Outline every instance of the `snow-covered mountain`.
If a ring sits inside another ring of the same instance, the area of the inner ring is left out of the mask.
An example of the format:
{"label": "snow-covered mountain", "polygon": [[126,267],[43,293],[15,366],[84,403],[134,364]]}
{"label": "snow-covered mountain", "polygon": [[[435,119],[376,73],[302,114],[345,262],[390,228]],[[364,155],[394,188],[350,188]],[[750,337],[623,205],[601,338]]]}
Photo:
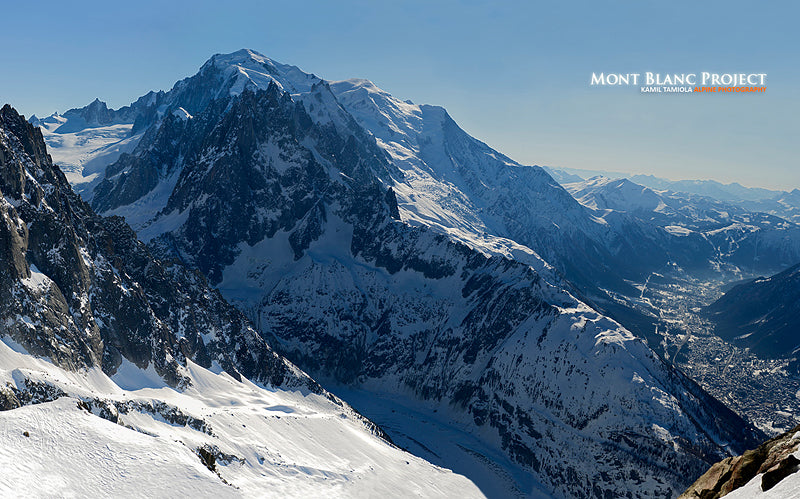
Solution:
{"label": "snow-covered mountain", "polygon": [[[464,133],[441,108],[400,104],[392,98],[356,113],[361,93],[377,100],[382,93],[365,81],[330,83],[247,50],[213,57],[198,73],[157,98],[164,105],[133,151],[109,166],[91,201],[100,211],[125,215],[154,252],[198,268],[291,359],[332,386],[342,384],[396,401],[409,400],[414,410],[446,419],[449,429],[470,437],[477,444],[449,450],[460,455],[433,456],[447,463],[470,454],[485,463],[475,480],[508,482],[507,490],[530,495],[541,489],[557,496],[630,495],[641,497],[673,495],[711,462],[752,442],[755,432],[691,381],[661,361],[639,338],[578,300],[554,269],[525,244],[508,237],[525,234],[563,263],[610,262],[636,249],[606,222],[581,205],[539,168],[520,166]],[[403,429],[423,450],[430,435],[424,426]],[[643,234],[638,248],[657,243]],[[368,121],[377,106],[387,115]],[[374,131],[386,123],[388,136]]]}
{"label": "snow-covered mountain", "polygon": [[594,177],[584,181],[565,184],[565,188],[580,202],[587,207],[606,213],[626,213],[673,236],[665,242],[665,247],[682,267],[691,268],[689,260],[694,259],[699,263],[708,263],[707,268],[753,273],[776,271],[800,260],[800,226],[782,218],[764,213],[751,211],[739,205],[707,197],[664,190],[657,191],[625,179],[611,179],[604,177]]}
{"label": "snow-covered mountain", "polygon": [[480,492],[468,479],[434,466],[389,444],[382,431],[274,351],[247,321],[195,272],[155,260],[122,219],[98,217],[73,191],[47,153],[41,134],[6,104],[0,111],[0,392],[0,467],[0,494],[44,497],[68,495],[206,495],[258,497],[274,494],[297,497],[321,494],[337,496],[417,495],[482,497]]}
{"label": "snow-covered mountain", "polygon": [[747,187],[735,182],[726,184],[713,180],[688,179],[684,180],[673,180],[657,177],[653,175],[636,174],[614,171],[594,170],[554,167],[545,167],[545,169],[561,182],[562,178],[566,183],[578,182],[599,176],[614,179],[627,179],[633,182],[659,191],[664,190],[707,197],[720,201],[735,203],[745,201],[760,201],[770,199],[783,193],[780,191],[754,187]]}
{"label": "snow-covered mountain", "polygon": [[[800,227],[796,223],[746,207],[743,200],[776,194],[770,191],[718,184],[732,197],[739,192],[743,198],[736,204],[694,194],[654,190],[627,180],[592,179],[564,186],[580,203],[576,203],[542,168],[520,165],[463,132],[443,108],[401,101],[366,80],[348,80],[330,84],[335,95],[361,126],[370,131],[404,175],[392,179],[403,221],[431,227],[476,248],[498,248],[508,239],[532,249],[573,283],[604,312],[614,315],[639,331],[648,330],[647,319],[628,320],[627,311],[620,312],[606,293],[607,288],[637,298],[641,291],[628,286],[630,282],[644,283],[649,274],[676,269],[696,277],[723,279],[753,273],[774,272],[800,260]],[[791,196],[785,195],[784,203],[789,207]],[[713,190],[714,182],[700,183]]]}
{"label": "snow-covered mountain", "polygon": [[661,248],[662,235],[624,216],[604,219],[578,203],[540,167],[521,165],[464,132],[442,107],[416,104],[395,98],[366,80],[347,80],[332,83],[331,88],[341,103],[376,140],[402,172],[403,177],[393,177],[393,188],[397,194],[402,219],[414,225],[423,225],[455,237],[473,247],[481,248],[503,246],[503,240],[511,240],[533,250],[585,292],[598,294],[598,287],[627,288],[623,278],[637,279],[648,273],[651,268],[663,266],[669,257]]}
{"label": "snow-covered mountain", "polygon": [[665,215],[674,215],[675,213],[665,201],[664,197],[651,189],[625,179],[618,179],[614,180],[604,177],[593,177],[588,180],[565,184],[565,188],[583,205],[596,210],[605,210],[610,209],[620,211],[647,212],[661,213]]}
{"label": "snow-covered mountain", "polygon": [[[112,113],[116,121],[123,120],[134,135],[105,143],[112,130],[92,127],[76,132],[87,136],[82,142],[68,134],[46,133],[46,140],[53,145],[55,158],[74,164],[75,180],[87,184],[75,188],[101,212],[122,214],[136,228],[165,206],[172,179],[167,178],[169,158],[156,159],[149,169],[121,185],[117,174],[128,168],[126,154],[106,176],[106,185],[99,186],[98,167],[114,162],[121,152],[132,152],[149,124],[192,116],[214,99],[239,93],[244,89],[266,89],[270,82],[290,94],[295,102],[304,102],[308,115],[317,122],[329,124],[345,134],[371,134],[380,149],[388,153],[395,171],[381,178],[395,190],[404,222],[432,227],[488,254],[520,255],[536,252],[581,288],[597,293],[598,284],[612,288],[627,287],[622,277],[637,279],[668,262],[668,255],[660,249],[662,234],[640,226],[624,216],[603,220],[576,202],[540,168],[520,165],[463,132],[442,107],[418,106],[395,98],[365,80],[351,80],[329,84],[317,77],[246,49],[230,54],[213,56],[196,75],[178,82],[169,92],[151,92],[126,107]],[[91,105],[65,114],[82,115]],[[149,148],[157,138],[150,138],[139,149]],[[87,144],[80,152],[76,144]],[[112,184],[118,192],[109,194]]]}
{"label": "snow-covered mountain", "polygon": [[656,191],[669,191],[685,197],[704,197],[752,212],[762,212],[800,224],[800,190],[783,191],[752,187],[746,187],[736,182],[725,184],[712,180],[670,180],[649,175],[633,174],[617,172],[586,170],[581,169],[544,167],[547,172],[562,185],[581,182],[598,176],[616,180],[625,179]]}
{"label": "snow-covered mountain", "polygon": [[[231,93],[236,94],[249,85],[251,89],[259,85],[265,88],[269,81],[286,84],[287,78],[295,77],[287,87],[288,91],[296,92],[307,89],[320,79],[300,72],[297,68],[276,63],[251,51],[241,51],[225,59],[211,60],[201,69],[202,77],[178,82],[170,92],[149,92],[128,106],[115,110],[109,109],[106,104],[98,99],[83,107],[70,109],[62,115],[56,113],[44,119],[31,117],[32,124],[41,127],[49,148],[57,164],[61,166],[73,186],[87,202],[91,200],[97,183],[102,180],[107,166],[117,160],[122,153],[130,153],[138,144],[144,130],[163,118],[167,108],[175,116],[189,117],[207,106],[210,101]],[[272,73],[286,77],[273,78]]]}

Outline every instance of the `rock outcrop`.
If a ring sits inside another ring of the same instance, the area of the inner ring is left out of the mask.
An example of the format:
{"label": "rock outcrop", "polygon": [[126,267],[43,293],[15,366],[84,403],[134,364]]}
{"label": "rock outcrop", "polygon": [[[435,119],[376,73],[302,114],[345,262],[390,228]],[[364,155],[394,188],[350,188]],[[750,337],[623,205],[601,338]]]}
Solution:
{"label": "rock outcrop", "polygon": [[789,475],[797,472],[800,462],[795,455],[800,445],[800,424],[791,430],[766,442],[755,449],[749,450],[740,456],[730,457],[715,464],[681,495],[678,499],[718,499],[743,486],[762,473],[761,489],[766,492]]}
{"label": "rock outcrop", "polygon": [[[225,302],[219,292],[207,286],[205,277],[178,264],[157,261],[121,217],[100,217],[73,192],[62,172],[51,161],[40,132],[7,104],[0,111],[0,312],[0,336],[8,337],[29,353],[50,359],[55,365],[72,370],[97,366],[112,376],[125,360],[145,370],[150,365],[170,386],[183,386],[182,366],[188,358],[208,369],[215,363],[235,377],[241,376],[276,386],[302,386],[321,393],[319,385],[271,349],[242,314]],[[14,407],[14,398],[3,391],[3,406]]]}

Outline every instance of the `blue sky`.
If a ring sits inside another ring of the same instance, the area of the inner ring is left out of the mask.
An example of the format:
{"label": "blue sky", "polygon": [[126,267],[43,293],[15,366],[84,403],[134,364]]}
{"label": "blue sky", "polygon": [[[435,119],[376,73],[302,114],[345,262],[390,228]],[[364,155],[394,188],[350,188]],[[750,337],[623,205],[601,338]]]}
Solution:
{"label": "blue sky", "polygon": [[[152,89],[169,89],[176,80],[193,74],[210,55],[247,47],[331,80],[363,76],[400,98],[443,106],[470,133],[522,163],[655,174],[670,178],[707,178],[781,189],[800,188],[798,157],[800,98],[798,90],[800,37],[796,25],[800,9],[795,2],[681,1],[504,2],[496,1],[300,1],[144,2],[14,2],[3,6],[0,98],[27,114],[43,115],[87,104],[97,96],[116,109]],[[599,88],[588,85],[592,71],[628,73],[751,72],[768,73],[765,95],[646,95],[633,88]]]}

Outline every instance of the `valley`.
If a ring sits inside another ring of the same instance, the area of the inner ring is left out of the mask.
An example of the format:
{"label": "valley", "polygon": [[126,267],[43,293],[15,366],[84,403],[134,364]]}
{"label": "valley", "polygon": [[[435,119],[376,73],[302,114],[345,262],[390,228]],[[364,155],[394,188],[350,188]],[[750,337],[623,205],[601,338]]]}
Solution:
{"label": "valley", "polygon": [[741,348],[723,340],[714,333],[714,324],[703,314],[702,309],[720,297],[731,285],[718,280],[704,280],[696,279],[674,271],[671,276],[653,273],[641,286],[643,294],[636,300],[626,299],[628,305],[645,313],[658,316],[657,327],[648,341],[652,348],[718,399],[766,433],[772,435],[786,431],[800,423],[800,400],[798,394],[800,378],[790,372],[791,359],[761,359],[745,348]]}

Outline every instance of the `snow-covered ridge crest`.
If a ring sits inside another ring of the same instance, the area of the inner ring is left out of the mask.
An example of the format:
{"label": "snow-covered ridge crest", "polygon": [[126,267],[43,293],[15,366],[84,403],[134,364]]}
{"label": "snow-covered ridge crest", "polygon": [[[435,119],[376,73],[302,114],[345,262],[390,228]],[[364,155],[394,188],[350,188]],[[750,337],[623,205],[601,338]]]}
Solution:
{"label": "snow-covered ridge crest", "polygon": [[228,88],[229,96],[237,95],[247,88],[252,90],[259,89],[266,89],[270,82],[274,82],[282,90],[292,94],[308,93],[314,84],[321,83],[321,79],[312,74],[306,73],[295,66],[282,64],[250,49],[242,49],[229,54],[215,54],[200,69],[201,74],[209,69],[214,68],[222,72]]}
{"label": "snow-covered ridge crest", "polygon": [[[623,211],[637,209],[669,213],[671,211],[660,197],[658,193],[647,187],[636,184],[627,179],[611,179],[606,177],[598,176],[582,182],[571,183],[566,185],[567,190],[582,204],[593,209],[604,209],[611,208]],[[603,202],[599,205],[594,196],[603,195]]]}

